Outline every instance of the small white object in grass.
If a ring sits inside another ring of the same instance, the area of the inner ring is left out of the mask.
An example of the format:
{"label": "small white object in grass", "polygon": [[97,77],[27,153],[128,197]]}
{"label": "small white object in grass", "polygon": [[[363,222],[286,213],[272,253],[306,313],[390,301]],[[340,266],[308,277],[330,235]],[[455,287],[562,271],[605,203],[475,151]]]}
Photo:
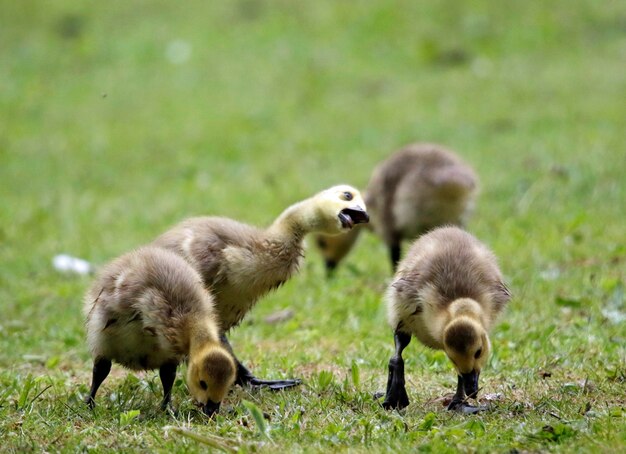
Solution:
{"label": "small white object in grass", "polygon": [[619,324],[626,321],[626,313],[620,311],[616,309],[602,309],[601,311],[603,316],[610,322],[613,324]]}
{"label": "small white object in grass", "polygon": [[489,401],[495,401],[500,400],[503,398],[503,394],[501,393],[491,393],[489,394],[483,394],[485,395],[481,396],[481,400]]}
{"label": "small white object in grass", "polygon": [[540,276],[543,280],[548,281],[552,281],[558,279],[560,276],[561,272],[559,268],[554,266],[551,266],[544,270],[539,273]]}
{"label": "small white object in grass", "polygon": [[88,262],[82,259],[78,258],[65,254],[58,254],[53,259],[53,265],[56,270],[63,272],[70,272],[82,275],[86,275],[93,271],[92,265]]}
{"label": "small white object in grass", "polygon": [[178,65],[182,64],[188,61],[191,56],[192,50],[191,44],[184,40],[179,39],[168,42],[165,53],[166,57],[170,63]]}

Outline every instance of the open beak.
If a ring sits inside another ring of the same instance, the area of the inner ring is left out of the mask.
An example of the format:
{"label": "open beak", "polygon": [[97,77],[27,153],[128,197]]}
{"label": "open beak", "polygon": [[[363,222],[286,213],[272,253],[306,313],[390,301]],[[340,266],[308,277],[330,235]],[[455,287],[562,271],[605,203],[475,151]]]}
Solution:
{"label": "open beak", "polygon": [[350,208],[346,208],[340,211],[338,217],[341,223],[343,228],[347,228],[352,229],[356,224],[367,223],[369,222],[369,216],[366,211],[356,205],[355,207]]}
{"label": "open beak", "polygon": [[219,412],[220,404],[220,402],[215,403],[209,399],[206,404],[202,407],[202,410],[204,414],[210,417]]}
{"label": "open beak", "polygon": [[469,372],[471,373],[462,374],[464,389],[465,393],[468,397],[475,398],[478,391],[478,383],[479,373],[475,371]]}

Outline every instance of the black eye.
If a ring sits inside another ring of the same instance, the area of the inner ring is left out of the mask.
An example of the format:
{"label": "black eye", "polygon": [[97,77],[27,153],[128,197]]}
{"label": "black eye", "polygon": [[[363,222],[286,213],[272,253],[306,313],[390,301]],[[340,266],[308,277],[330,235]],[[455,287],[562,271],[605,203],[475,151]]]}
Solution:
{"label": "black eye", "polygon": [[353,199],[353,194],[351,192],[347,192],[347,191],[343,193],[345,200],[350,201]]}
{"label": "black eye", "polygon": [[322,238],[318,238],[317,243],[320,249],[326,249],[327,245],[326,240]]}
{"label": "black eye", "polygon": [[474,356],[476,358],[474,359],[478,359],[481,356],[482,352],[482,348],[481,348],[477,350]]}
{"label": "black eye", "polygon": [[199,383],[201,388],[204,390],[207,390],[208,388],[208,387],[207,383],[203,380],[202,379]]}

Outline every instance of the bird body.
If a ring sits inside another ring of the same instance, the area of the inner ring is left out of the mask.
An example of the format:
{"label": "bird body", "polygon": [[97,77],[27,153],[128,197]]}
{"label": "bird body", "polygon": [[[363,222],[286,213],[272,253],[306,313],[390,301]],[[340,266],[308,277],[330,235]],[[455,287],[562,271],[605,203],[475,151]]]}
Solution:
{"label": "bird body", "polygon": [[[216,308],[223,333],[240,323],[245,316],[262,296],[281,285],[296,273],[303,256],[303,240],[306,233],[315,232],[336,234],[349,230],[358,224],[368,222],[369,218],[365,210],[365,205],[358,190],[346,185],[339,185],[320,192],[312,197],[290,206],[267,229],[259,229],[227,218],[209,217],[192,218],[184,221],[156,239],[153,244],[176,253],[191,265],[200,274],[204,287],[214,295]],[[299,383],[295,381],[259,381],[238,361],[238,384],[250,383],[284,387]],[[222,341],[229,346],[228,341],[223,334]]]}
{"label": "bird body", "polygon": [[393,329],[403,331],[414,335],[423,343],[432,348],[443,349],[443,327],[449,320],[453,305],[459,298],[470,299],[476,303],[475,309],[481,325],[488,331],[506,304],[510,296],[502,281],[502,276],[493,253],[472,235],[456,227],[443,227],[434,230],[418,239],[409,250],[405,259],[401,263],[386,295],[388,320]]}
{"label": "bird body", "polygon": [[217,313],[223,330],[227,330],[237,325],[262,296],[271,290],[278,287],[297,272],[303,255],[301,240],[295,237],[289,241],[274,236],[269,232],[230,219],[217,217],[200,217],[186,220],[158,238],[154,244],[172,251],[185,259],[200,274],[204,287],[210,289],[215,296]]}
{"label": "bird body", "polygon": [[394,331],[396,343],[396,353],[390,362],[390,375],[385,406],[392,408],[408,405],[403,376],[399,377],[399,362],[403,364],[401,354],[413,335],[425,345],[431,348],[444,350],[455,366],[459,377],[459,387],[454,404],[459,405],[465,394],[471,395],[477,392],[478,375],[488,358],[491,346],[488,335],[489,330],[510,299],[510,293],[505,285],[494,254],[483,244],[470,234],[459,228],[450,226],[436,229],[420,237],[412,246],[399,266],[395,276],[387,291],[385,298],[389,323]]}
{"label": "bird body", "polygon": [[[439,145],[424,143],[415,143],[407,146],[396,152],[375,167],[365,192],[365,199],[371,219],[369,226],[382,239],[389,249],[394,270],[400,258],[401,241],[407,239],[411,240],[433,228],[444,225],[453,225],[464,226],[473,210],[477,191],[478,179],[472,168],[453,152]],[[363,227],[334,237],[320,236],[317,241],[329,270],[333,269],[352,247]]]}
{"label": "bird body", "polygon": [[464,225],[473,208],[477,181],[474,171],[453,152],[439,145],[429,144],[412,144],[395,153],[375,168],[366,191],[366,202],[371,213],[373,229],[389,246],[400,239],[412,239],[432,228],[447,224]]}
{"label": "bird body", "polygon": [[[194,387],[203,387],[194,383],[187,383],[194,397],[205,405],[210,401],[217,406],[235,379],[235,363],[230,354],[220,343],[218,320],[214,309],[212,296],[203,286],[199,274],[181,258],[172,252],[157,247],[143,247],[120,257],[104,267],[85,297],[85,311],[88,344],[95,363],[92,390],[87,400],[92,406],[97,389],[108,373],[112,361],[134,370],[160,369],[164,373],[175,376],[176,366],[185,359],[190,358],[189,375],[201,376],[207,388],[194,392]],[[169,403],[169,389],[164,381],[164,407]],[[215,373],[221,376],[215,379]]]}

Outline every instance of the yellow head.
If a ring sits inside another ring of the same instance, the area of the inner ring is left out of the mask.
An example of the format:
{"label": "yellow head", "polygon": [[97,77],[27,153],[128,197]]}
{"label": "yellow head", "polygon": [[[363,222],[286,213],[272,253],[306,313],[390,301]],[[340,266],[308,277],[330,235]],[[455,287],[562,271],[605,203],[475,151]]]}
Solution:
{"label": "yellow head", "polygon": [[488,358],[490,353],[490,342],[486,331],[480,323],[471,317],[461,316],[452,320],[444,329],[443,343],[445,352],[452,362],[459,376],[463,378],[465,393],[469,396],[475,396],[478,390],[478,377]]}
{"label": "yellow head", "polygon": [[325,190],[319,193],[311,199],[315,221],[314,231],[325,234],[334,235],[351,230],[357,224],[369,222],[369,217],[366,211],[365,203],[359,191],[351,186],[345,185],[338,185]]}
{"label": "yellow head", "polygon": [[210,344],[199,351],[194,353],[189,359],[187,375],[187,384],[190,392],[194,399],[203,404],[203,409],[204,413],[210,416],[218,411],[221,402],[235,381],[236,375],[236,366],[233,357],[225,348],[218,344]]}

